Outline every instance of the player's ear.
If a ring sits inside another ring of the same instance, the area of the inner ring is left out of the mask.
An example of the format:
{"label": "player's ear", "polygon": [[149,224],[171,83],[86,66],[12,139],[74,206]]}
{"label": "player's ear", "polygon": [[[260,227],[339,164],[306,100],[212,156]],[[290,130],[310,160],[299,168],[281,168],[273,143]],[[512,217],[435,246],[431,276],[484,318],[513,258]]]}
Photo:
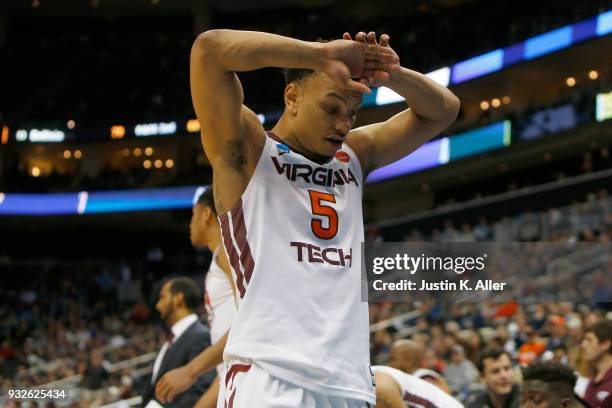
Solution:
{"label": "player's ear", "polygon": [[300,92],[299,86],[296,82],[292,82],[285,87],[284,98],[286,109],[289,112],[293,114],[297,114],[298,105],[300,97]]}
{"label": "player's ear", "polygon": [[203,207],[202,211],[202,215],[204,219],[204,220],[208,220],[212,215],[213,217],[213,213],[211,208],[206,206],[207,207]]}

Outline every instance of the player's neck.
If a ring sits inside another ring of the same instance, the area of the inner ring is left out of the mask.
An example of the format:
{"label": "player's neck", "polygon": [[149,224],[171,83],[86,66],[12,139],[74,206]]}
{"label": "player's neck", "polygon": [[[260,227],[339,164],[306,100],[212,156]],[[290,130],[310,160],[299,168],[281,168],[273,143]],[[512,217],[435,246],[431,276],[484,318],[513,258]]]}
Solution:
{"label": "player's neck", "polygon": [[298,153],[312,161],[321,164],[327,163],[330,159],[329,157],[323,157],[312,152],[300,141],[304,139],[297,133],[292,125],[285,115],[284,113],[270,132],[277,136],[279,138],[292,150]]}
{"label": "player's neck", "polygon": [[597,364],[596,369],[597,367],[597,372],[595,376],[595,381],[600,381],[612,367],[612,355],[608,353],[609,354],[605,354]]}
{"label": "player's neck", "polygon": [[208,247],[211,252],[213,252],[218,248],[221,243],[221,234],[220,229],[217,225],[216,227],[212,227],[208,229],[207,233],[206,242],[208,243]]}

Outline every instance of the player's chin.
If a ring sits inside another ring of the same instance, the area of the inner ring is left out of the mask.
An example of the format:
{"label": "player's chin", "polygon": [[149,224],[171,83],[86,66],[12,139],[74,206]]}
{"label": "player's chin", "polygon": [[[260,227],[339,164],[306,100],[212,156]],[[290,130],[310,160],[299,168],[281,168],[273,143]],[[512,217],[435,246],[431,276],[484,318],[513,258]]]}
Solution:
{"label": "player's chin", "polygon": [[329,154],[328,154],[330,157],[334,155],[337,151],[341,149],[343,143],[340,141],[335,140],[331,139],[325,139],[325,143],[326,149]]}

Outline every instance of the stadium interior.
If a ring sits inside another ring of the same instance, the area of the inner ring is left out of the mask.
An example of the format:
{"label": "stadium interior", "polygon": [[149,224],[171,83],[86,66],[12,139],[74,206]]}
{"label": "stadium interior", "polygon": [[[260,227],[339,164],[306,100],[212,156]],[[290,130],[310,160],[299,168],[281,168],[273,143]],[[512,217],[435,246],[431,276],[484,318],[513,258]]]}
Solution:
{"label": "stadium interior", "polygon": [[[143,379],[148,374],[164,334],[155,306],[161,280],[168,275],[187,275],[201,283],[212,254],[191,248],[188,225],[195,192],[212,182],[211,167],[203,152],[189,91],[189,52],[196,34],[211,28],[229,28],[272,32],[305,40],[333,39],[365,29],[389,34],[403,66],[434,76],[462,100],[456,123],[393,169],[369,175],[364,195],[366,242],[577,242],[609,244],[612,233],[612,30],[610,1],[551,1],[420,0],[415,2],[325,0],[257,1],[83,0],[77,5],[67,0],[7,0],[0,3],[0,231],[2,236],[0,252],[0,404],[8,389],[50,386],[72,389],[71,398],[61,403],[38,402],[40,407],[138,406]],[[453,348],[461,344],[472,363],[480,349],[495,342],[510,351],[518,368],[521,346],[537,341],[547,346],[541,351],[581,372],[580,341],[584,328],[612,312],[612,260],[603,268],[584,271],[580,294],[569,299],[552,296],[451,304],[435,301],[370,304],[372,363],[386,364],[394,340],[420,338],[430,345],[420,366],[444,373]],[[267,69],[240,75],[247,103],[270,130],[282,112],[283,77],[279,69]],[[381,88],[366,99],[355,126],[381,121],[404,109],[403,102]],[[463,402],[484,386],[475,378],[466,384],[446,379]],[[569,26],[574,31],[565,42],[558,39]],[[557,339],[561,338],[564,350],[557,356]]]}

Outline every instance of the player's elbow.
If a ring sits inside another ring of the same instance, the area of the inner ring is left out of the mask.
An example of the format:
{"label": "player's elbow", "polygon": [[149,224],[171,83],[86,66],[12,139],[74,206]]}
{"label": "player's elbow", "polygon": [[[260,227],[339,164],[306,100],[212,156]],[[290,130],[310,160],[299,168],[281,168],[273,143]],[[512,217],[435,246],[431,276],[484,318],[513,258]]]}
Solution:
{"label": "player's elbow", "polygon": [[453,123],[456,119],[459,113],[461,105],[459,98],[449,91],[449,95],[445,96],[445,104],[444,113],[445,111],[444,120],[445,124],[449,125]]}
{"label": "player's elbow", "polygon": [[219,45],[222,41],[222,30],[217,29],[213,29],[204,32],[198,35],[193,44],[191,52],[191,58],[209,58],[215,55],[219,50]]}

